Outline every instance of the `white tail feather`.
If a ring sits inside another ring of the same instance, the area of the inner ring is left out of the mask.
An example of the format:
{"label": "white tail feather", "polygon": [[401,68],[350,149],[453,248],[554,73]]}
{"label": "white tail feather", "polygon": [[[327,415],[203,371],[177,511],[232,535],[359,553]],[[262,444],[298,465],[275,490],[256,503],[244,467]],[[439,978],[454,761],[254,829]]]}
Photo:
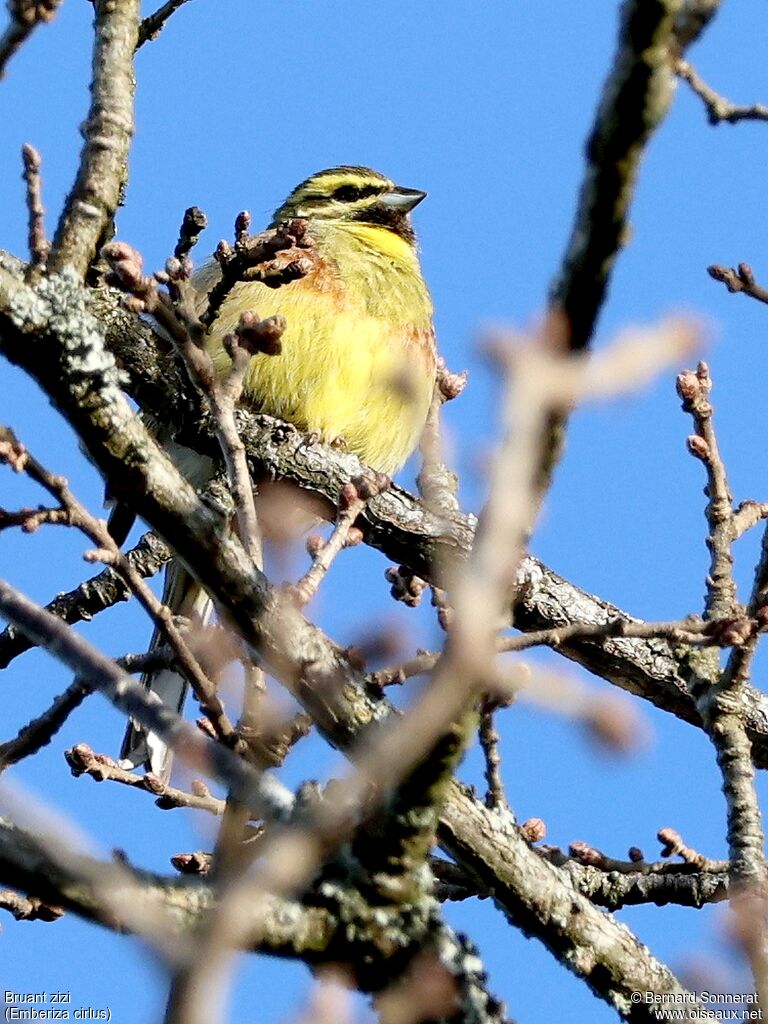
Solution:
{"label": "white tail feather", "polygon": [[[173,613],[188,620],[190,632],[201,629],[210,621],[213,611],[212,601],[206,592],[175,559],[166,569],[163,600]],[[144,766],[166,783],[170,777],[173,753],[165,742],[131,718],[122,743],[120,766],[128,770]],[[149,689],[151,698],[182,714],[188,687],[186,680],[173,669],[164,668],[142,676],[142,683]],[[150,649],[155,650],[162,642],[162,634],[156,629],[153,635]]]}

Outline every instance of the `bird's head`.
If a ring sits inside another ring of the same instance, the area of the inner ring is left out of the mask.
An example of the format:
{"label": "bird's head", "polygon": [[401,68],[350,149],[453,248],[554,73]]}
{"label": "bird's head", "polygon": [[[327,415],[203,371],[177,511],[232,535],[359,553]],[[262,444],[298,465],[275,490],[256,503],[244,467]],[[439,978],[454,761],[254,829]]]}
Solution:
{"label": "bird's head", "polygon": [[427,195],[423,191],[399,186],[383,175],[369,168],[360,166],[340,166],[321,171],[311,176],[296,187],[274,214],[272,227],[285,220],[296,217],[340,223],[359,223],[384,227],[412,244],[416,238],[407,214]]}

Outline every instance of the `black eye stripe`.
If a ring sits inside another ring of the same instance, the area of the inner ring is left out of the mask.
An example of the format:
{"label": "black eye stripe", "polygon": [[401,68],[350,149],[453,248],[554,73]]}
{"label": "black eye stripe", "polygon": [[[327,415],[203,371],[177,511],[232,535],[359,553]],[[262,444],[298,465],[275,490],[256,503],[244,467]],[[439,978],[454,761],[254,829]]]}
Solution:
{"label": "black eye stripe", "polygon": [[333,193],[333,198],[342,202],[353,202],[374,195],[379,194],[382,190],[380,186],[375,184],[360,186],[345,184],[336,188]]}

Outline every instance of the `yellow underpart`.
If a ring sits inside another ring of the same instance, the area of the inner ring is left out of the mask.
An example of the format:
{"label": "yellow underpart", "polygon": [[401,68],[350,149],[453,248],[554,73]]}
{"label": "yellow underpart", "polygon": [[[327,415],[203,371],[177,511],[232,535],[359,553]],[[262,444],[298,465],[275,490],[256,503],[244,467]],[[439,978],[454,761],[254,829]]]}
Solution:
{"label": "yellow underpart", "polygon": [[[416,447],[426,417],[434,386],[435,362],[431,304],[413,245],[392,232],[376,225],[322,221],[309,223],[323,269],[274,290],[255,282],[240,282],[229,294],[210,332],[210,346],[220,373],[229,363],[220,341],[225,333],[233,330],[242,312],[253,310],[260,318],[281,314],[287,321],[280,355],[254,355],[246,377],[245,398],[254,408],[288,421],[329,441],[343,440],[347,448],[377,470],[393,474]],[[218,274],[217,268],[205,268],[194,281],[199,288],[208,290]]]}

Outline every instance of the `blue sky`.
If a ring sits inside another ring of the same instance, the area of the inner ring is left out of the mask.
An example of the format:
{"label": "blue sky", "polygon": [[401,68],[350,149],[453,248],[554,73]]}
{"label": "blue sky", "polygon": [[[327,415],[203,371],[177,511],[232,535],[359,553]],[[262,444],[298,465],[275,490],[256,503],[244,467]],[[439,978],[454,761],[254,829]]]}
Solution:
{"label": "blue sky", "polygon": [[[194,203],[207,211],[211,225],[199,251],[207,255],[245,206],[259,227],[292,186],[314,170],[340,163],[364,163],[430,195],[415,213],[426,277],[434,295],[440,349],[453,369],[470,369],[470,387],[447,411],[451,458],[462,473],[462,504],[477,511],[484,493],[478,470],[497,432],[495,380],[478,353],[478,333],[488,324],[530,325],[541,312],[569,232],[583,166],[583,145],[613,52],[619,4],[596,0],[587,6],[559,0],[541,4],[335,0],[329,3],[193,0],[138,57],[137,135],[118,235],[141,249],[149,267],[160,266],[172,247],[183,210]],[[596,340],[603,345],[623,324],[653,321],[672,311],[694,311],[708,322],[717,422],[735,496],[765,499],[768,455],[762,438],[768,358],[765,309],[710,282],[706,264],[747,260],[768,281],[768,243],[764,226],[768,124],[709,127],[699,101],[682,87],[644,162],[633,210],[631,241],[619,260]],[[684,452],[690,425],[681,414],[671,372],[642,394],[579,411],[532,549],[561,574],[640,616],[662,619],[701,610],[706,565],[701,467]],[[620,858],[632,844],[656,857],[655,831],[669,824],[709,857],[724,855],[724,807],[712,750],[701,733],[642,705],[653,738],[640,756],[620,761],[595,751],[569,722],[518,706],[501,716],[505,780],[518,815],[544,817],[552,844],[584,838]],[[39,31],[13,62],[0,90],[0,193],[4,197],[0,244],[23,255],[26,235],[19,153],[23,141],[40,149],[50,227],[74,176],[89,77],[89,4],[66,0],[55,23]],[[10,775],[39,798],[61,806],[103,852],[122,847],[137,865],[166,871],[171,853],[210,846],[209,823],[188,812],[158,812],[146,795],[70,777],[61,752],[78,740],[114,753],[123,726],[118,715],[95,696],[73,716],[49,749]],[[16,923],[5,916],[0,937],[0,989],[70,989],[74,1005],[110,1006],[115,1022],[157,1020],[164,1000],[163,979],[144,947],[68,917],[53,925]],[[448,918],[477,939],[495,989],[518,1020],[611,1021],[616,1017],[535,943],[521,938],[486,901],[448,909]],[[357,549],[344,555],[311,612],[334,637],[349,643],[378,622],[392,623],[409,648],[438,641],[428,608],[414,613],[388,600],[382,556]],[[768,99],[768,25],[758,0],[726,6],[690,59],[710,82],[738,103]],[[97,508],[101,486],[67,428],[20,373],[0,363],[0,418]],[[0,533],[0,572],[42,601],[84,578],[83,541],[50,528],[30,537]],[[721,934],[722,911],[643,908],[619,914],[676,971],[707,956],[734,968]],[[302,1005],[311,981],[303,966],[248,958],[238,973],[231,1004],[233,1020],[285,1021]],[[70,679],[47,659],[32,652],[3,674],[4,738],[45,707]],[[135,608],[119,608],[83,628],[86,635],[114,654],[145,649],[149,628]],[[341,770],[341,760],[316,740],[307,740],[284,775],[289,784]],[[0,478],[2,506],[37,501],[38,493],[6,471]],[[737,547],[741,585],[748,588],[757,541],[748,536]],[[479,757],[472,751],[462,774],[478,780]],[[608,685],[582,676],[599,693]]]}

